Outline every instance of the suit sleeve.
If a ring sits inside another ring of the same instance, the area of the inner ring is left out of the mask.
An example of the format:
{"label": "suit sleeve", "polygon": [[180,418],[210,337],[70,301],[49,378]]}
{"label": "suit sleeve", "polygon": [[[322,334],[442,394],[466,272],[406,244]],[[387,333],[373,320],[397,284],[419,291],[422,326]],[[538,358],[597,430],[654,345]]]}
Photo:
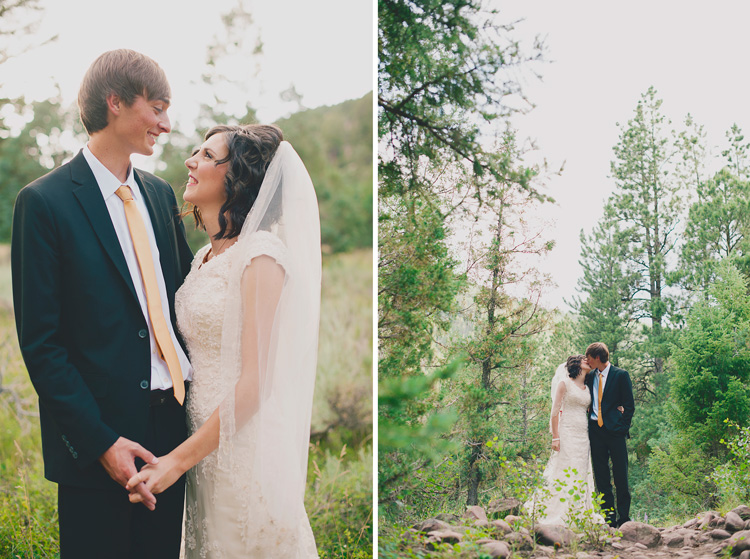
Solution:
{"label": "suit sleeve", "polygon": [[29,374],[40,401],[40,405],[53,420],[77,464],[82,468],[93,462],[118,439],[118,435],[102,421],[98,404],[76,368],[71,363],[61,327],[61,303],[62,299],[60,249],[54,213],[42,195],[32,188],[26,186],[19,194],[14,208],[11,253],[13,296],[16,324],[20,347]]}
{"label": "suit sleeve", "polygon": [[623,371],[622,380],[621,396],[622,400],[622,405],[624,409],[623,415],[623,419],[629,430],[635,409],[632,384],[628,371]]}

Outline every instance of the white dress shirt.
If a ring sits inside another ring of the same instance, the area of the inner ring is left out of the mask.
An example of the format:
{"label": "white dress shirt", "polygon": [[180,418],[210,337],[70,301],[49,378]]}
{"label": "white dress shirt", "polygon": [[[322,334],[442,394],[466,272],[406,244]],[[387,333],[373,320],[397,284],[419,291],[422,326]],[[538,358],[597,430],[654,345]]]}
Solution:
{"label": "white dress shirt", "polygon": [[[598,419],[598,387],[600,380],[600,374],[598,369],[595,374],[594,382],[593,387],[593,397],[591,419],[596,420]],[[607,377],[610,370],[611,363],[608,363],[604,370],[601,372],[602,394],[603,394],[606,383]]]}
{"label": "white dress shirt", "polygon": [[151,352],[151,390],[163,390],[171,388],[173,384],[166,362],[160,357],[148,311],[145,290],[125,214],[123,201],[114,193],[122,184],[129,186],[138,209],[143,217],[149,240],[163,312],[178,356],[182,373],[185,380],[192,380],[192,368],[186,355],[176,338],[170,318],[167,293],[154,232],[147,207],[134,176],[132,164],[129,169],[127,180],[122,183],[98,160],[87,145],[83,148],[83,154],[94,175],[102,194],[126,261],[140,305],[148,326]]}

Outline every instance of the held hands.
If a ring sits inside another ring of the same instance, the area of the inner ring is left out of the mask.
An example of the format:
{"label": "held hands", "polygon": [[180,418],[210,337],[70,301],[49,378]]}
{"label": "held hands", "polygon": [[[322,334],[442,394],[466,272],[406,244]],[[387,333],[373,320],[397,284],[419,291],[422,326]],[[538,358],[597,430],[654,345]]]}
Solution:
{"label": "held hands", "polygon": [[135,458],[139,457],[148,464],[157,464],[159,459],[139,444],[123,437],[119,437],[115,442],[99,459],[109,476],[118,483],[137,495],[139,499],[133,502],[141,502],[150,510],[155,510],[156,500],[154,494],[141,483],[131,485],[132,489],[126,485],[129,479],[136,475]]}
{"label": "held hands", "polygon": [[[141,470],[130,478],[125,486],[130,493],[129,498],[130,502],[135,503],[143,502],[148,507],[147,501],[144,497],[144,493],[151,494],[157,494],[163,492],[178,480],[185,470],[180,467],[176,459],[170,453],[160,458],[157,463],[146,464]],[[145,491],[140,490],[141,486]]]}

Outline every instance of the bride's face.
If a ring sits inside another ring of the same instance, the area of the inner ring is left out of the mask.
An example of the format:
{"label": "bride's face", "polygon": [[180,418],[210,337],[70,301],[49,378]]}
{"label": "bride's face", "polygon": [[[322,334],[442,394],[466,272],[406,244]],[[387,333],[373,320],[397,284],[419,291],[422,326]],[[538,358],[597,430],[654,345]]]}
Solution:
{"label": "bride's face", "polygon": [[592,366],[589,363],[587,358],[584,358],[581,362],[581,368],[584,373],[587,373],[592,370]]}
{"label": "bride's face", "polygon": [[185,162],[189,172],[188,179],[183,198],[198,207],[221,206],[226,199],[226,193],[224,185],[228,162],[217,165],[216,162],[227,157],[228,151],[224,133],[217,133],[208,138]]}

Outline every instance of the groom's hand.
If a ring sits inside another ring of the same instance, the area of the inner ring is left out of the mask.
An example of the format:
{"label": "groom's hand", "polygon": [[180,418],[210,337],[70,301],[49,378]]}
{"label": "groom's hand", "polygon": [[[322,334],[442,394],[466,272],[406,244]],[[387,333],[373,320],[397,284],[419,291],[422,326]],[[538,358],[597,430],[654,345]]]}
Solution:
{"label": "groom's hand", "polygon": [[[135,464],[135,457],[140,458],[148,464],[155,464],[159,461],[154,455],[139,444],[121,436],[99,459],[109,476],[123,487],[127,485],[128,480],[138,473]],[[139,494],[144,505],[150,510],[155,510],[156,498],[146,487],[144,483],[142,483],[130,490]]]}

